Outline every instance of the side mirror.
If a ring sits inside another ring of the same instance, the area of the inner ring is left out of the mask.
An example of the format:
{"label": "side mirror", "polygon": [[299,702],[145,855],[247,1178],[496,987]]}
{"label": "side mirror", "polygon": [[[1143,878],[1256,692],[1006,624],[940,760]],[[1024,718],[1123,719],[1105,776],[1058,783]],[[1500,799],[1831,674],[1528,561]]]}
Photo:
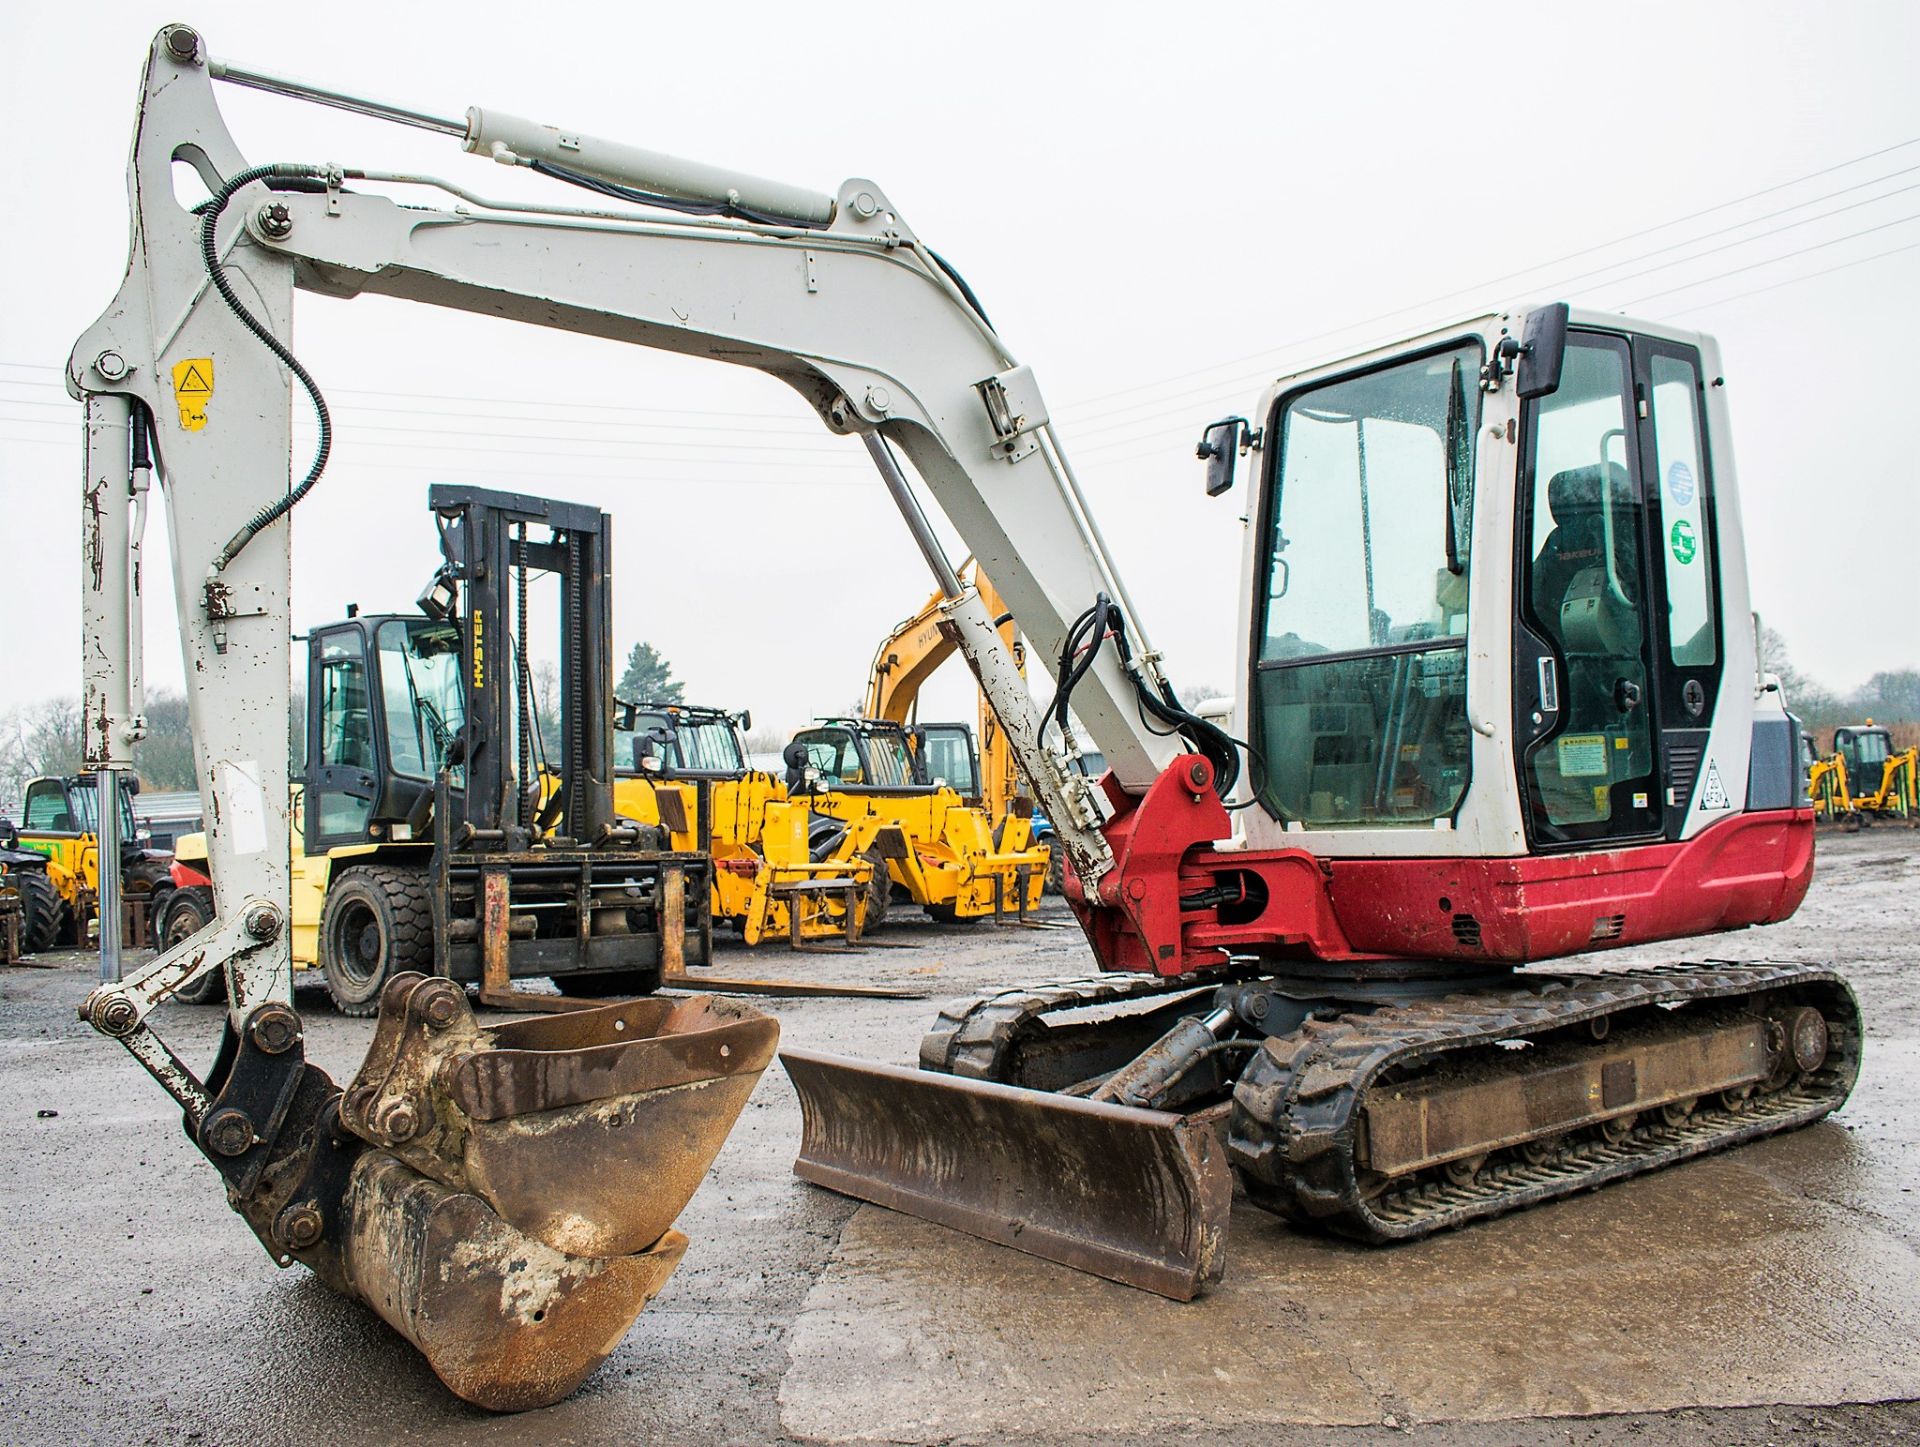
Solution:
{"label": "side mirror", "polygon": [[1559,388],[1565,353],[1570,307],[1564,302],[1529,312],[1525,318],[1517,375],[1516,391],[1519,398],[1528,399],[1549,395]]}
{"label": "side mirror", "polygon": [[752,716],[750,710],[742,710],[734,717],[738,727],[744,732],[752,732]]}
{"label": "side mirror", "polygon": [[1235,417],[1216,422],[1206,428],[1196,450],[1196,456],[1206,463],[1205,493],[1208,497],[1218,496],[1230,490],[1234,482],[1237,457],[1242,435],[1249,426],[1244,418]]}

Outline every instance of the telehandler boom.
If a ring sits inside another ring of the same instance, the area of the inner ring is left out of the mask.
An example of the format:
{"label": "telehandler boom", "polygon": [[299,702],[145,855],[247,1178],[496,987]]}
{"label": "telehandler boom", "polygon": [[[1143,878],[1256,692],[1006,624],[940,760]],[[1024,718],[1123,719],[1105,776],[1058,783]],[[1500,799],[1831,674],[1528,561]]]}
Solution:
{"label": "telehandler boom", "polygon": [[[1071,866],[1067,891],[1105,975],[953,1005],[922,1044],[920,1072],[789,1052],[805,1115],[802,1175],[1181,1298],[1221,1271],[1231,1165],[1256,1201],[1292,1219],[1385,1242],[1530,1204],[1821,1117],[1844,1101],[1859,1067],[1859,1015],[1844,981],[1821,967],[1705,965],[1600,975],[1513,974],[1522,963],[1783,919],[1808,887],[1813,823],[1796,784],[1797,725],[1757,679],[1724,387],[1710,338],[1562,306],[1496,310],[1273,385],[1253,418],[1222,421],[1203,440],[1210,494],[1230,489],[1239,457],[1254,457],[1233,737],[1180,705],[1066,459],[1034,374],[1007,350],[969,290],[869,180],[818,194],[475,108],[460,118],[374,103],[209,59],[198,33],[172,26],[152,46],[130,172],[134,254],[119,298],[74,349],[68,383],[87,406],[90,546],[109,563],[87,582],[89,763],[122,769],[129,745],[128,514],[156,440],[168,494],[220,917],[212,929],[89,999],[85,1013],[172,1089],[262,1236],[280,1242],[223,1142],[253,1151],[216,1093],[248,1075],[249,1050],[299,1036],[287,1003],[284,777],[287,515],[319,479],[329,435],[321,392],[286,344],[293,290],[408,299],[755,367],[790,384],[836,434],[859,436],[947,600],[945,613]],[[306,161],[248,164],[220,121],[215,78],[446,133],[470,152],[592,192],[581,205],[496,201],[454,180]],[[177,985],[212,967],[228,971],[231,1043],[212,1086],[195,1079],[146,1027],[146,1014]],[[945,556],[901,464],[910,462],[1054,674],[1053,745],[990,614]],[[353,1227],[415,1188],[376,1101],[348,1091],[339,1117],[376,1162]],[[443,981],[393,1001],[363,1078],[430,1080],[408,1110],[443,1106],[450,1072],[398,1072],[381,1044],[442,1012]],[[319,456],[289,489],[293,380],[322,420]],[[213,196],[191,213],[173,199],[172,166],[193,166]],[[1080,777],[1072,718],[1101,746],[1108,773]],[[499,1349],[532,1325],[500,1320],[463,1338]],[[579,1017],[518,1025],[556,1048]],[[557,1249],[632,1253],[636,1233]],[[487,1215],[438,1216],[453,1237]],[[528,1174],[530,1206],[559,1187]]]}

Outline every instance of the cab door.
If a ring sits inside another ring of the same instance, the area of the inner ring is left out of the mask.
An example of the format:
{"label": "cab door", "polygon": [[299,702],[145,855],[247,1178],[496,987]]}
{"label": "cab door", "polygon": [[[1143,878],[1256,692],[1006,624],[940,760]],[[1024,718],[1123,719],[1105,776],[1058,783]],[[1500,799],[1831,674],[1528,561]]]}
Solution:
{"label": "cab door", "polygon": [[977,803],[981,797],[979,766],[971,728],[958,722],[921,725],[923,763],[928,783],[941,782],[973,803]]}
{"label": "cab door", "polygon": [[1641,336],[1634,344],[1645,516],[1650,557],[1657,560],[1651,581],[1656,719],[1660,727],[1662,833],[1676,841],[1695,800],[1708,810],[1734,809],[1717,769],[1705,756],[1721,678],[1721,617],[1712,465],[1707,446],[1704,381],[1697,349]]}
{"label": "cab door", "polygon": [[308,769],[305,808],[306,852],[317,857],[336,845],[365,843],[380,777],[376,714],[364,630],[356,625],[313,634],[309,642],[308,723]]}
{"label": "cab door", "polygon": [[1674,344],[1604,332],[1572,331],[1557,390],[1526,403],[1522,419],[1523,466],[1516,533],[1515,736],[1530,845],[1535,849],[1590,848],[1677,837],[1697,787],[1718,787],[1698,777],[1719,676],[1719,621],[1709,474],[1697,353]]}

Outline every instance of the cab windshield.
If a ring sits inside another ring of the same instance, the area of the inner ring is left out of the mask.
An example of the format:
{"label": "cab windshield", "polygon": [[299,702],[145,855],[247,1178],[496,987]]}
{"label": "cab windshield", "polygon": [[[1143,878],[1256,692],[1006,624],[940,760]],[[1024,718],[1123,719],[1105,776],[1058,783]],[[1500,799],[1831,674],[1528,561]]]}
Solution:
{"label": "cab windshield", "polygon": [[1465,714],[1467,608],[1481,350],[1477,340],[1315,386],[1281,399],[1268,433],[1277,438],[1263,521],[1265,549],[1254,642],[1253,723],[1262,759],[1261,799],[1276,816],[1313,827],[1429,824],[1455,810],[1466,788],[1470,737]]}
{"label": "cab windshield", "polygon": [[905,787],[915,783],[913,765],[904,734],[887,731],[868,734],[867,739],[871,777],[868,782],[884,787]]}
{"label": "cab windshield", "polygon": [[[38,784],[28,799],[26,823],[29,829],[38,828],[54,832],[71,832],[91,835],[97,832],[97,787],[95,775],[82,775],[70,787],[60,780]],[[137,835],[130,790],[123,787],[120,791],[120,837],[123,843],[132,841]]]}
{"label": "cab windshield", "polygon": [[658,709],[632,711],[627,722],[616,726],[616,757],[623,769],[630,758],[635,769],[643,767],[641,760],[649,757],[658,758],[661,772],[737,776],[745,772],[745,760],[733,720],[725,715],[695,716]]}
{"label": "cab windshield", "polygon": [[688,773],[736,774],[744,771],[744,759],[733,724],[727,718],[712,718],[693,721],[681,720],[675,732],[672,748],[674,766]]}
{"label": "cab windshield", "polygon": [[904,733],[886,731],[866,733],[859,738],[848,728],[830,726],[801,731],[794,737],[807,751],[809,764],[829,784],[891,788],[910,787],[915,781]]}
{"label": "cab windshield", "polygon": [[[396,774],[419,779],[433,779],[442,768],[465,723],[459,630],[453,622],[395,619],[382,623],[377,630],[379,665],[390,750],[390,766]],[[463,769],[455,765],[450,782],[457,788],[463,784]]]}

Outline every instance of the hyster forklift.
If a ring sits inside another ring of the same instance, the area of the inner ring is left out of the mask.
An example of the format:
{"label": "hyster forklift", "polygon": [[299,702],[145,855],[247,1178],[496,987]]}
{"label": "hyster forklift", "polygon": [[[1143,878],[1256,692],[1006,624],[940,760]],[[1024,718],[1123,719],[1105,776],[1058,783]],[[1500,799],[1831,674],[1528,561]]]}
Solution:
{"label": "hyster forklift", "polygon": [[[1251,459],[1231,728],[1184,707],[1095,522],[1033,370],[1013,356],[970,289],[869,179],[825,194],[475,108],[458,117],[328,91],[210,57],[197,31],[169,25],[149,50],[129,168],[133,245],[122,288],[67,363],[86,420],[85,739],[92,768],[126,769],[137,706],[128,560],[158,444],[219,913],[211,927],[88,998],[81,1010],[181,1103],[192,1136],[277,1262],[299,1260],[406,1332],[457,1392],[496,1407],[554,1401],[602,1360],[686,1243],[666,1228],[686,1194],[624,1168],[651,1148],[690,1192],[733,1118],[714,1099],[765,1060],[770,1021],[698,1026],[661,1001],[476,1031],[454,982],[405,973],[389,981],[370,1058],[345,1093],[304,1061],[290,990],[284,760],[290,515],[321,480],[330,436],[323,392],[288,345],[296,289],[444,307],[757,368],[789,384],[833,434],[858,437],[947,601],[942,608],[1070,865],[1065,890],[1101,972],[953,1004],[920,1043],[920,1070],[790,1050],[808,1179],[1183,1299],[1220,1274],[1236,1177],[1256,1204],[1302,1226],[1387,1244],[1542,1203],[1823,1118],[1845,1102],[1859,1071],[1863,1022],[1845,979],[1824,964],[1692,962],[1613,972],[1521,971],[1522,965],[1784,920],[1809,888],[1815,828],[1797,771],[1798,725],[1756,664],[1725,369],[1709,336],[1562,304],[1493,307],[1270,385],[1251,417],[1221,419],[1201,441],[1211,496]],[[491,200],[474,181],[302,161],[250,162],[223,123],[216,80],[420,127],[553,185]],[[518,854],[547,805],[512,774],[468,723],[462,849]],[[228,980],[226,1046],[203,1081],[156,1034],[156,1004],[213,969]],[[986,606],[953,568],[908,467],[989,575],[1053,679],[1048,728]],[[497,681],[503,619],[474,616],[462,660]],[[293,480],[292,387],[321,421],[314,460]],[[1072,767],[1070,716],[1105,757],[1098,781]],[[192,168],[212,194],[191,207],[175,199],[174,167]],[[499,939],[510,897],[481,888],[483,925]],[[609,847],[571,818],[569,855]],[[650,1209],[616,1233],[606,1217],[638,1199]]]}
{"label": "hyster forklift", "polygon": [[[658,825],[618,816],[607,767],[613,722],[607,709],[610,520],[597,509],[528,496],[436,484],[429,495],[445,560],[411,615],[349,615],[307,637],[307,762],[294,796],[293,966],[319,969],[336,1008],[348,1015],[373,1015],[389,978],[410,970],[481,983],[484,1003],[552,1009],[552,997],[519,995],[508,979],[545,976],[571,996],[650,994],[664,976],[710,960],[709,859],[695,847],[676,852]],[[559,583],[559,719],[540,719],[527,650],[526,587],[533,573],[552,573]],[[181,839],[173,878],[182,888],[159,918],[162,945],[177,944],[213,918],[203,834]],[[218,997],[218,976],[208,976],[177,996],[191,1003]],[[489,910],[503,910],[507,929],[491,941],[482,923]]]}

